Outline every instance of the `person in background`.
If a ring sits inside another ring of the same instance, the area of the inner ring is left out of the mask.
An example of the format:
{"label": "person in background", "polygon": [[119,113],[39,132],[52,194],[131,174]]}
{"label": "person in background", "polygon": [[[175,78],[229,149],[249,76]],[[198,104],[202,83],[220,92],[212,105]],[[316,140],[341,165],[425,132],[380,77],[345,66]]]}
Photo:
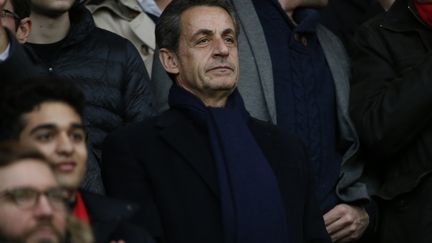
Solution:
{"label": "person in background", "polygon": [[172,0],[92,0],[87,2],[87,7],[91,12],[96,25],[101,28],[115,33],[126,38],[132,42],[139,52],[145,64],[148,73],[151,74],[154,54],[156,47],[154,32],[155,28],[155,23],[166,6]]}
{"label": "person in background", "polygon": [[351,54],[352,39],[357,28],[363,23],[380,13],[385,11],[380,2],[385,2],[382,0],[330,0],[327,6],[321,10],[321,18],[320,23],[337,35],[344,44],[347,50],[348,54]]}
{"label": "person in background", "polygon": [[5,0],[4,6],[2,10],[0,10],[0,15],[1,23],[3,27],[8,29],[12,34],[13,32],[18,42],[22,43],[26,42],[30,33],[31,29],[30,10],[31,12],[30,4],[30,0]]}
{"label": "person in background", "polygon": [[68,201],[73,215],[92,227],[95,237],[95,242],[102,243],[113,241],[132,243],[153,243],[145,230],[127,222],[137,209],[133,204],[105,197],[78,188],[84,177],[87,159],[86,135],[82,118],[84,107],[84,98],[82,93],[72,82],[51,76],[43,78],[33,78],[5,84],[0,91],[0,113],[3,117],[0,121],[0,141],[13,140],[23,145],[35,147],[50,160],[54,169],[54,174],[60,185],[68,190]]}
{"label": "person in background", "polygon": [[[31,10],[32,30],[24,47],[17,42],[11,33],[0,27],[0,58],[0,72],[3,80],[13,81],[31,77],[51,75],[56,75],[74,80],[80,89],[84,92],[86,105],[84,112],[84,124],[87,131],[89,152],[88,157],[89,161],[87,173],[82,186],[87,190],[103,194],[104,190],[100,174],[100,151],[102,142],[106,135],[117,127],[149,117],[153,115],[153,97],[149,85],[149,78],[143,63],[135,47],[127,40],[115,34],[95,27],[91,14],[82,4],[74,0],[55,1],[47,0],[31,0]],[[0,0],[0,11],[4,8],[5,0]]]}
{"label": "person in background", "polygon": [[54,175],[52,167],[45,157],[39,151],[13,143],[0,143],[0,242],[14,242],[31,243],[35,242],[58,243],[64,242],[66,238],[66,224],[67,211],[66,206],[67,192],[59,186]]}
{"label": "person in background", "polygon": [[430,123],[432,88],[432,0],[396,0],[387,12],[376,17],[361,26],[355,36],[355,49],[352,60],[353,66],[351,98],[351,113],[362,143],[362,155],[366,158],[370,187],[379,198],[381,221],[379,229],[381,242],[401,243],[406,242],[417,242],[421,243],[432,242],[432,226],[431,222],[432,188],[432,128]]}

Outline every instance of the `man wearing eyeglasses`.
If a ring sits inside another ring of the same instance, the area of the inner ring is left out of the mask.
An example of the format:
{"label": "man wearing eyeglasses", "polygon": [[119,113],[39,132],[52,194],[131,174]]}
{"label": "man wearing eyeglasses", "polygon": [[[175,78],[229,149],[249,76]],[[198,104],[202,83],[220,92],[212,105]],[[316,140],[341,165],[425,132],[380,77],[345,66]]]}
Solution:
{"label": "man wearing eyeglasses", "polygon": [[65,237],[66,217],[66,208],[65,204],[66,196],[65,191],[59,187],[50,165],[46,160],[44,156],[37,151],[18,146],[13,143],[9,144],[0,144],[0,242],[14,242],[27,243],[36,242],[55,243],[62,242]]}
{"label": "man wearing eyeglasses", "polygon": [[92,227],[97,243],[102,243],[123,240],[127,243],[149,243],[153,242],[143,229],[128,223],[128,219],[136,211],[134,205],[78,189],[85,173],[87,156],[86,139],[86,134],[82,120],[82,115],[84,104],[82,92],[70,82],[54,77],[47,77],[38,79],[34,78],[4,85],[0,91],[0,113],[2,117],[0,121],[0,141],[13,140],[25,145],[35,147],[52,161],[55,176],[61,186],[67,189],[69,206],[73,214],[83,222],[88,224]]}
{"label": "man wearing eyeglasses", "polygon": [[25,43],[27,40],[31,30],[31,21],[29,17],[31,10],[30,0],[6,0],[3,9],[0,9],[0,16],[1,24],[11,32],[15,35],[16,39],[21,43]]}

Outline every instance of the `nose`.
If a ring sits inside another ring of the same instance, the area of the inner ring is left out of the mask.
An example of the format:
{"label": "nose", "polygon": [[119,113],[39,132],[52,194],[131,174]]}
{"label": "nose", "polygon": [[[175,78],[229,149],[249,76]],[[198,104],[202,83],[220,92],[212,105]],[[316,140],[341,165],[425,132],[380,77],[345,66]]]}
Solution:
{"label": "nose", "polygon": [[53,207],[49,201],[46,195],[43,194],[39,196],[39,197],[35,207],[35,213],[38,217],[45,218],[50,217],[52,216],[54,211]]}
{"label": "nose", "polygon": [[65,134],[60,134],[60,135],[57,140],[57,152],[63,154],[70,154],[72,153],[74,149],[74,145],[70,138],[68,134],[64,133]]}
{"label": "nose", "polygon": [[214,56],[220,56],[225,57],[229,55],[229,48],[225,42],[223,38],[216,38],[214,42],[214,53],[213,51]]}

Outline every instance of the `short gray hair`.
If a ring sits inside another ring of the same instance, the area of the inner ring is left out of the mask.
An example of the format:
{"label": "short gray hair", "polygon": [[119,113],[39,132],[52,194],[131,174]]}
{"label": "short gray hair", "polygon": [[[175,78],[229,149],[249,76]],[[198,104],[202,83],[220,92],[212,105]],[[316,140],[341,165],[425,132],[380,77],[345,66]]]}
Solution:
{"label": "short gray hair", "polygon": [[200,6],[220,7],[226,11],[230,16],[233,22],[236,33],[237,36],[239,32],[238,22],[231,4],[226,0],[173,0],[165,9],[160,17],[156,27],[155,33],[156,37],[156,42],[159,48],[165,48],[174,52],[177,53],[178,50],[179,40],[181,29],[180,19],[183,12],[193,7]]}

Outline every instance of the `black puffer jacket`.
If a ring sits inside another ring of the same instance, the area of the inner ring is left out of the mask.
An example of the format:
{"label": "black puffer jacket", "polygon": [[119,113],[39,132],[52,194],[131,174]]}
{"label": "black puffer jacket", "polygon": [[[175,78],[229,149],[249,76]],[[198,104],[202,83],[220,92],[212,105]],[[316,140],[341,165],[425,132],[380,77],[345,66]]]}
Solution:
{"label": "black puffer jacket", "polygon": [[93,20],[89,12],[82,6],[75,6],[70,12],[71,28],[63,43],[54,55],[55,57],[51,63],[45,63],[38,58],[37,54],[28,46],[22,47],[17,42],[12,41],[10,57],[0,64],[1,80],[13,80],[50,74],[68,78],[75,81],[78,86],[82,88],[86,98],[86,106],[84,115],[85,125],[88,133],[89,157],[87,174],[82,187],[93,192],[104,193],[99,169],[100,147],[106,135],[116,128],[127,123],[139,121],[154,114],[152,105],[153,99],[149,86],[149,78],[143,63],[135,47],[127,40],[110,32],[95,27]]}

